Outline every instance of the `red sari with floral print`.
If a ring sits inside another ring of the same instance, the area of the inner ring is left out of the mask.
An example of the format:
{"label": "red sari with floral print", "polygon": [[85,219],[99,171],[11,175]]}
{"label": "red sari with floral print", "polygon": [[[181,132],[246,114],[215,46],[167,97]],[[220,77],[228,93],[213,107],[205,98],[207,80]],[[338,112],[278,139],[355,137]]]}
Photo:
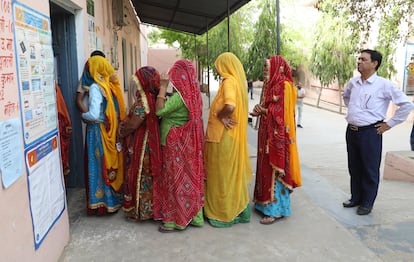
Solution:
{"label": "red sari with floral print", "polygon": [[140,126],[131,134],[127,137],[124,145],[125,161],[125,176],[123,188],[123,209],[129,219],[140,221],[153,218],[153,177],[160,174],[162,167],[162,158],[160,142],[159,124],[159,120],[155,113],[155,102],[160,82],[160,77],[158,72],[155,68],[146,66],[139,69],[133,77],[134,82],[137,87],[136,97],[136,101],[132,106],[128,116],[125,121],[126,125],[131,118],[138,117],[144,120]]}
{"label": "red sari with floral print", "polygon": [[[275,179],[277,179],[289,190],[301,185],[300,177],[299,164],[297,156],[296,141],[292,141],[292,136],[295,132],[294,120],[293,124],[287,121],[286,112],[285,96],[286,92],[285,88],[292,87],[293,80],[290,69],[286,61],[281,56],[275,56],[270,59],[270,76],[269,80],[265,82],[264,91],[264,101],[261,105],[268,110],[267,115],[261,115],[258,134],[258,143],[256,179],[254,193],[254,202],[261,204],[266,204],[275,201],[274,194]],[[294,115],[294,111],[290,112]],[[294,170],[291,169],[294,165]]]}

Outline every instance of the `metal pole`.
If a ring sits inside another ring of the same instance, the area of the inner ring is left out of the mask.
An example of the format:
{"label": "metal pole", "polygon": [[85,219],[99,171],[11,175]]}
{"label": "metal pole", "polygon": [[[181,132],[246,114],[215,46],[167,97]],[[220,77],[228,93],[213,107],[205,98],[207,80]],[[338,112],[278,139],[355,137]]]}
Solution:
{"label": "metal pole", "polygon": [[209,71],[210,73],[209,55],[209,39],[208,37],[209,27],[207,22],[206,40],[207,58],[207,88],[208,104],[208,108],[210,108],[210,101],[211,97],[210,92],[210,76]]}
{"label": "metal pole", "polygon": [[280,10],[279,5],[279,0],[276,0],[276,9],[277,19],[276,23],[277,37],[277,55],[280,55],[281,51],[280,44],[280,15],[279,8]]}
{"label": "metal pole", "polygon": [[196,70],[197,77],[198,81],[200,79],[199,64],[197,53],[197,49],[196,34],[193,34],[194,38],[194,59]]}
{"label": "metal pole", "polygon": [[230,48],[230,15],[229,4],[229,0],[227,0],[227,18],[228,34],[228,51],[229,53],[231,49]]}

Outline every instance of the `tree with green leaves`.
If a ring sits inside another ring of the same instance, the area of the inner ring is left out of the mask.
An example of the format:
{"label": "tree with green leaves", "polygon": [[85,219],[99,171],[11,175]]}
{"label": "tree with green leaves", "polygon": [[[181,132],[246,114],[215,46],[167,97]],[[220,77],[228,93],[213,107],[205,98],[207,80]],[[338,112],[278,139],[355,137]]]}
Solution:
{"label": "tree with green leaves", "polygon": [[314,44],[311,56],[310,70],[315,77],[320,81],[321,87],[318,95],[317,106],[319,106],[323,88],[329,86],[336,81],[338,82],[339,90],[338,94],[340,107],[339,112],[342,113],[342,103],[341,92],[346,82],[353,76],[353,72],[355,69],[356,61],[355,57],[356,47],[349,37],[350,32],[345,20],[341,17],[332,17],[328,15],[324,15],[319,22],[316,28]]}
{"label": "tree with green leaves", "polygon": [[[254,36],[248,52],[246,64],[246,71],[248,78],[262,80],[263,68],[263,60],[277,54],[277,38],[276,15],[276,6],[274,0],[264,0],[260,2],[259,7],[261,11],[259,18],[254,27]],[[282,22],[280,25],[280,32],[281,54],[289,63],[293,71],[307,59],[303,54],[304,41],[302,38],[301,33],[297,30],[298,26],[294,27]]]}
{"label": "tree with green leaves", "polygon": [[[414,0],[397,0],[393,1],[385,0],[375,0],[377,1],[367,0],[356,1],[350,0],[319,0],[316,6],[323,12],[333,17],[343,16],[351,31],[350,39],[356,43],[357,48],[364,48],[370,41],[376,43],[375,48],[383,54],[383,62],[377,74],[389,78],[397,72],[394,66],[396,48],[401,43],[405,43],[407,38],[414,35],[414,26],[411,20],[414,14]],[[374,32],[378,27],[378,39],[372,39],[372,35],[376,33]],[[405,27],[404,31],[402,28],[403,24]]]}

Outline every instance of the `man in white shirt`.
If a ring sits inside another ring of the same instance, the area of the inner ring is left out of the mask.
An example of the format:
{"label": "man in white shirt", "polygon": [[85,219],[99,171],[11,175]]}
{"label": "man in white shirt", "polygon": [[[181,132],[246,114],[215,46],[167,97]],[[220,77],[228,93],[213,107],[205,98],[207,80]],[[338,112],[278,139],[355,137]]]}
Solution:
{"label": "man in white shirt", "polygon": [[[382,134],[391,128],[405,121],[414,106],[407,96],[390,81],[377,75],[376,72],[381,64],[382,56],[377,50],[364,49],[358,57],[357,68],[361,75],[350,80],[344,90],[343,97],[345,104],[348,108],[348,112],[346,118],[348,124],[346,132],[346,137],[348,160],[348,167],[350,178],[351,198],[342,205],[347,208],[358,206],[357,215],[366,215],[370,213],[373,207],[377,194],[380,176],[380,167],[382,151]],[[390,101],[399,107],[393,116],[385,122],[386,115]]]}
{"label": "man in white shirt", "polygon": [[297,116],[297,127],[302,128],[304,127],[301,125],[302,119],[303,103],[303,99],[305,96],[305,89],[303,88],[301,83],[299,82],[297,85],[297,98],[296,102]]}

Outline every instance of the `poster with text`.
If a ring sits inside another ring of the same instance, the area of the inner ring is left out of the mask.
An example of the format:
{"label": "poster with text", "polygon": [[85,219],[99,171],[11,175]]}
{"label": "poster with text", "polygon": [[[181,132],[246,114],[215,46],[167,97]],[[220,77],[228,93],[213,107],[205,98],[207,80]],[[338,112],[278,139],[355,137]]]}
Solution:
{"label": "poster with text", "polygon": [[19,177],[23,175],[24,170],[22,148],[23,148],[21,132],[21,126],[19,118],[14,118],[4,121],[0,121],[0,173],[2,181],[3,187],[7,188],[15,182]]}
{"label": "poster with text", "polygon": [[23,5],[15,3],[13,7],[15,20],[15,39],[18,81],[20,94],[21,113],[23,124],[23,132],[25,145],[29,145],[34,142],[42,136],[49,134],[57,128],[57,119],[55,90],[53,78],[54,74],[54,61],[49,17],[46,17],[39,13]]}
{"label": "poster with text", "polygon": [[19,91],[22,133],[24,144],[24,159],[27,173],[29,204],[32,220],[35,249],[38,249],[48,233],[64,211],[66,204],[65,192],[58,139],[58,125],[56,105],[56,96],[53,78],[54,74],[54,63],[50,25],[50,18],[18,2],[13,2],[15,53]]}
{"label": "poster with text", "polygon": [[403,89],[407,95],[414,95],[414,43],[407,43],[406,49],[406,53],[405,62],[406,60],[404,71],[404,76]]}
{"label": "poster with text", "polygon": [[58,147],[58,135],[56,132],[52,137],[48,138],[25,150],[25,159],[28,175],[29,195],[34,235],[35,248],[38,248],[47,234],[64,211],[66,201],[64,185],[62,174],[59,148]]}

